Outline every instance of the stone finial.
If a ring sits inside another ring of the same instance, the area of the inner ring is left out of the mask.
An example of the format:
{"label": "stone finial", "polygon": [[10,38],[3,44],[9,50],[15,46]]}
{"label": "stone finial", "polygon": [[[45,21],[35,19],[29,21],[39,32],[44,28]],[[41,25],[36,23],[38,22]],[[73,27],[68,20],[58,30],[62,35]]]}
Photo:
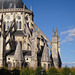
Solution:
{"label": "stone finial", "polygon": [[56,26],[56,37],[58,32],[58,31]]}
{"label": "stone finial", "polygon": [[53,28],[53,37],[54,35],[54,26]]}
{"label": "stone finial", "polygon": [[16,8],[16,3],[14,3],[14,8]]}

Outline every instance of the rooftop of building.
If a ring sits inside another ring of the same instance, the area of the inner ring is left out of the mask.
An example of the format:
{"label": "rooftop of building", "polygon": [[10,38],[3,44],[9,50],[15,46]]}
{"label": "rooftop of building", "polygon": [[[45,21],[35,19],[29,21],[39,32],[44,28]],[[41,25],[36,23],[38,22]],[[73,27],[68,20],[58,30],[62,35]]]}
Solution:
{"label": "rooftop of building", "polygon": [[[22,0],[0,0],[0,8],[1,10],[3,6],[3,9],[7,9],[14,8],[14,4],[16,7],[17,8],[23,8],[24,4]],[[27,9],[26,5],[25,8]]]}
{"label": "rooftop of building", "polygon": [[[29,50],[22,50],[23,55],[26,56],[31,56],[31,51]],[[15,54],[15,50],[6,50],[6,56],[10,55],[14,55]]]}

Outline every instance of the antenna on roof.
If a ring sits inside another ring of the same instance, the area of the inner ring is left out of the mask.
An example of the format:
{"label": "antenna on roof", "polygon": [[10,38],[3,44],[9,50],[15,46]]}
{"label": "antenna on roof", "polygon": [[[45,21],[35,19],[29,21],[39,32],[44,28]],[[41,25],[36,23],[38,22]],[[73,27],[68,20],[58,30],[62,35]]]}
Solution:
{"label": "antenna on roof", "polygon": [[32,5],[30,8],[31,12],[32,10]]}

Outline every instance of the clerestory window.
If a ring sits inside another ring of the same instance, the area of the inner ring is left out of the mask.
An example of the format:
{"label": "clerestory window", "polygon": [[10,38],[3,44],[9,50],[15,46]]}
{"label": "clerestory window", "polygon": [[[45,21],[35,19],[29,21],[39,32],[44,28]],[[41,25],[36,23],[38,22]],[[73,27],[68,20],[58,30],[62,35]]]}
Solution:
{"label": "clerestory window", "polygon": [[10,24],[8,20],[7,22],[7,31],[9,28],[9,24]]}
{"label": "clerestory window", "polygon": [[18,61],[17,63],[17,67],[20,67],[20,65]]}
{"label": "clerestory window", "polygon": [[22,25],[21,21],[17,21],[16,23],[17,29],[22,29]]}
{"label": "clerestory window", "polygon": [[19,23],[19,29],[21,29],[21,20]]}
{"label": "clerestory window", "polygon": [[44,64],[44,68],[46,69],[46,64]]}
{"label": "clerestory window", "polygon": [[16,25],[18,30],[19,28],[19,24],[17,20]]}

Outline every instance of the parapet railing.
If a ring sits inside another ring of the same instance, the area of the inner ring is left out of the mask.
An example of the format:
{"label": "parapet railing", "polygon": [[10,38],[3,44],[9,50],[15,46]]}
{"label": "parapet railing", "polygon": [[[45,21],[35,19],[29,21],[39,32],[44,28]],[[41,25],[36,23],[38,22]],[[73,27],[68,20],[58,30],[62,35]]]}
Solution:
{"label": "parapet railing", "polygon": [[33,12],[27,9],[21,8],[9,8],[7,9],[0,9],[0,13],[4,12],[2,13],[9,12],[15,12],[13,11],[18,12],[25,12],[23,11],[30,13],[31,13]]}

